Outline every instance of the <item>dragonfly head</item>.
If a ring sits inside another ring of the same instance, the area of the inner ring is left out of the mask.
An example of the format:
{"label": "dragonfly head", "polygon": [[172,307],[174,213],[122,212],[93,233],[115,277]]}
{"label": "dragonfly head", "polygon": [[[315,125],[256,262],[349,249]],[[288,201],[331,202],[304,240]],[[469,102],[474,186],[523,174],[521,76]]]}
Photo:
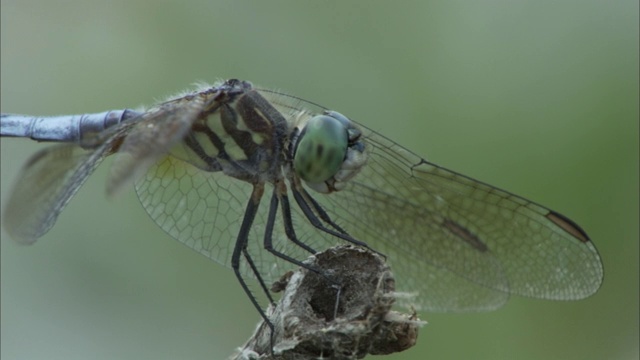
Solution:
{"label": "dragonfly head", "polygon": [[293,166],[296,173],[310,188],[322,193],[329,193],[343,189],[347,181],[357,174],[366,162],[365,146],[361,139],[361,133],[347,117],[335,111],[327,111],[313,117],[307,121],[299,136],[295,145],[295,150],[293,158]]}

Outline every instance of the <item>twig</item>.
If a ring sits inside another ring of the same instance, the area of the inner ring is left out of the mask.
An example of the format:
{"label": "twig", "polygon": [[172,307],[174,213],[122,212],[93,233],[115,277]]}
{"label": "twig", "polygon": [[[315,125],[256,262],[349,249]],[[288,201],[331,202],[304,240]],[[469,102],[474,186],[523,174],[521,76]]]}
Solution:
{"label": "twig", "polygon": [[285,292],[275,307],[271,307],[266,311],[275,327],[272,353],[270,346],[270,328],[261,322],[250,339],[231,359],[236,360],[258,359],[262,360],[345,359],[362,359],[368,354],[382,355],[406,350],[415,344],[420,323],[414,314],[403,314],[390,310],[394,300],[395,281],[389,268],[382,257],[368,250],[353,246],[339,246],[310,257],[306,263],[322,271],[341,285],[339,289],[324,277],[305,269],[286,274],[274,286],[274,290],[281,290],[286,286]]}

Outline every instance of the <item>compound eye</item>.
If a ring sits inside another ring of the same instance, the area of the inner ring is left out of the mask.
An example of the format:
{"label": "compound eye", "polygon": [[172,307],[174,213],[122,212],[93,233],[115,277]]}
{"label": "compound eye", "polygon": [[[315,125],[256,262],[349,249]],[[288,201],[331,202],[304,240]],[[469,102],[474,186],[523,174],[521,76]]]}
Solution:
{"label": "compound eye", "polygon": [[309,120],[303,130],[298,141],[293,161],[294,168],[297,175],[302,179],[311,183],[321,183],[331,178],[337,173],[345,159],[348,145],[348,133],[345,124],[339,120],[330,116],[324,115],[318,115]]}

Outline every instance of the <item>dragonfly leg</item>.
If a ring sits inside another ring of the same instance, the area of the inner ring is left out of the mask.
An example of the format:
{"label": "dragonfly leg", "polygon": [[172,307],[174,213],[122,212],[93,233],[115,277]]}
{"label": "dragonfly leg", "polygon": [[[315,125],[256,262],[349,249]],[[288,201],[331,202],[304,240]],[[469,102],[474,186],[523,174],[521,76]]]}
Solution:
{"label": "dragonfly leg", "polygon": [[[350,235],[332,220],[328,214],[324,210],[318,202],[303,188],[300,188],[301,191],[304,198],[308,200],[311,205],[313,209],[324,222],[328,224],[339,232],[348,236]],[[366,247],[366,243],[364,246]]]}
{"label": "dragonfly leg", "polygon": [[265,324],[271,329],[271,351],[273,348],[273,342],[274,326],[271,322],[246,283],[240,272],[240,256],[244,256],[259,282],[268,297],[270,302],[273,303],[273,299],[268,292],[263,280],[254,263],[250,255],[247,251],[247,246],[250,230],[259,207],[260,201],[264,192],[264,184],[255,184],[251,197],[247,205],[244,217],[238,235],[231,260],[231,266],[242,288],[248,296],[250,300],[261,316],[264,320]]}
{"label": "dragonfly leg", "polygon": [[282,203],[282,208],[284,221],[284,225],[285,231],[287,238],[299,246],[312,254],[316,254],[318,252],[298,239],[295,233],[294,227],[291,220],[292,218],[290,205],[288,197],[286,193],[273,194],[277,201],[278,196]]}
{"label": "dragonfly leg", "polygon": [[[375,252],[375,250],[371,249],[366,243],[358,240],[349,235],[346,231],[342,230],[336,223],[335,225],[328,215],[316,201],[301,186],[297,189],[295,186],[291,189],[296,202],[306,217],[314,227],[322,231],[358,246],[366,248]],[[323,220],[336,229],[334,230],[326,227],[320,219]],[[320,220],[318,217],[319,214]]]}
{"label": "dragonfly leg", "polygon": [[[272,235],[279,203],[279,199],[278,190],[274,190],[274,192],[271,201],[266,227],[264,241],[264,248],[273,255],[291,263],[309,270],[326,277],[322,272],[322,271],[314,267],[308,265],[288,255],[277,250],[273,246]],[[290,212],[288,212],[289,218],[284,217],[285,228],[290,228],[285,231],[289,240],[315,255],[315,251],[298,240],[293,229],[291,221]],[[333,283],[335,283],[335,281],[328,279]]]}
{"label": "dragonfly leg", "polygon": [[280,201],[282,202],[283,216],[283,220],[286,234],[288,239],[297,245],[310,252],[316,254],[314,250],[299,240],[296,235],[292,222],[290,207],[284,182],[277,182],[272,197],[266,229],[264,243],[264,248],[275,256],[279,257],[287,261],[309,270],[325,278],[337,292],[334,313],[334,319],[337,315],[339,306],[340,296],[342,289],[341,283],[331,276],[327,274],[322,270],[299,261],[289,256],[274,249],[272,243],[272,235],[275,222],[275,215],[278,209],[278,205]]}

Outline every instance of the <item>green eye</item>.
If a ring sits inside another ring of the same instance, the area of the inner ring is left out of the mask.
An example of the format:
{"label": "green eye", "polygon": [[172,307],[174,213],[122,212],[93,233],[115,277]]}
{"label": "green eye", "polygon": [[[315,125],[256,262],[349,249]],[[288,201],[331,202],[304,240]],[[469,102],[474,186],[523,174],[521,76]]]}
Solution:
{"label": "green eye", "polygon": [[348,144],[348,136],[346,127],[342,122],[335,118],[324,115],[320,115],[314,117],[308,121],[299,139],[293,161],[295,171],[299,177],[308,182],[313,183],[320,183],[325,181],[335,175],[340,168],[345,158]]}

